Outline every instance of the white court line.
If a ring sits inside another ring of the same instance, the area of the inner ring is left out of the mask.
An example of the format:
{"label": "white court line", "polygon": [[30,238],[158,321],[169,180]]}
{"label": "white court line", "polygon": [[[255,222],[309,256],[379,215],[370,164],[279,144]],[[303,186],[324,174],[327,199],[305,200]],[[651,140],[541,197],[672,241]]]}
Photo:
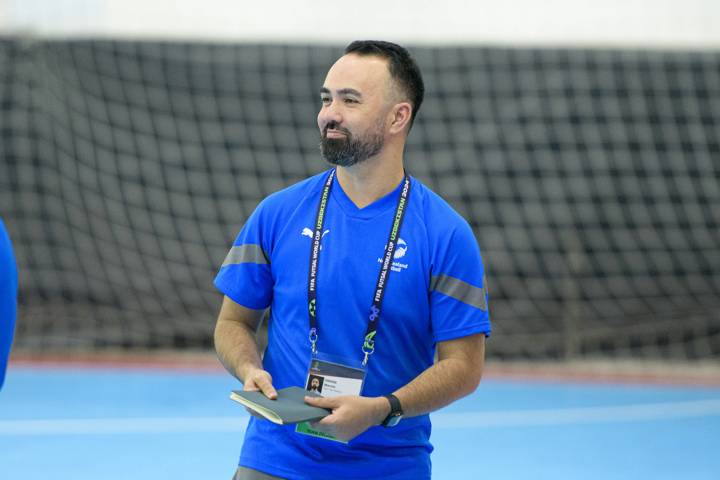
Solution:
{"label": "white court line", "polygon": [[77,419],[19,420],[6,420],[0,421],[0,435],[66,435],[117,434],[156,434],[179,433],[224,432],[243,432],[246,426],[248,415],[240,415],[236,417],[179,417],[175,418],[171,417],[164,418],[152,417]]}
{"label": "white court line", "polygon": [[651,421],[720,415],[720,399],[661,403],[592,407],[484,412],[450,413],[439,413],[431,416],[433,428],[446,428],[450,429],[500,427],[523,427],[532,426],[622,422]]}
{"label": "white court line", "polygon": [[[518,410],[432,414],[433,429],[450,429],[520,427],[598,423],[652,421],[720,415],[720,399],[708,400],[596,407],[587,407],[552,409]],[[0,420],[0,435],[30,435],[157,434],[215,432],[244,432],[247,420],[247,414],[234,417],[142,418],[53,419],[45,420]]]}

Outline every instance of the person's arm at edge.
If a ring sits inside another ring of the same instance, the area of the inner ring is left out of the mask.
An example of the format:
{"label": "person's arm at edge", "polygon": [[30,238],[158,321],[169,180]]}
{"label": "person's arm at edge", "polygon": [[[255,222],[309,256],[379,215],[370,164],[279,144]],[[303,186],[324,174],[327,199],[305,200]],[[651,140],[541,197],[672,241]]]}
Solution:
{"label": "person's arm at edge", "polygon": [[225,295],[218,317],[214,333],[215,348],[219,359],[226,369],[243,383],[243,389],[247,391],[261,391],[269,398],[273,399],[277,398],[277,393],[272,384],[272,379],[269,373],[263,369],[262,362],[256,339],[256,332],[261,321],[265,310],[256,310],[241,306]]}
{"label": "person's arm at edge", "polygon": [[17,295],[18,283],[17,267],[10,238],[4,225],[2,218],[0,218],[0,389],[2,389],[6,374],[8,361],[12,347],[15,329],[17,312]]}

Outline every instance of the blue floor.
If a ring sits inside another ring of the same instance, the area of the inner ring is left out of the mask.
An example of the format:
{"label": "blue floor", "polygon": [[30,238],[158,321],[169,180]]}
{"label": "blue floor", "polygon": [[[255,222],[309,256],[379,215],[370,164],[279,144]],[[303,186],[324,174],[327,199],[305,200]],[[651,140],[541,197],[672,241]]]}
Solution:
{"label": "blue floor", "polygon": [[[433,479],[674,479],[720,479],[720,389],[547,382],[527,383],[486,379],[476,393],[433,415]],[[0,400],[0,480],[170,479],[230,479],[234,470],[247,417],[240,406],[228,399],[229,391],[239,386],[228,374],[156,371],[11,367]]]}

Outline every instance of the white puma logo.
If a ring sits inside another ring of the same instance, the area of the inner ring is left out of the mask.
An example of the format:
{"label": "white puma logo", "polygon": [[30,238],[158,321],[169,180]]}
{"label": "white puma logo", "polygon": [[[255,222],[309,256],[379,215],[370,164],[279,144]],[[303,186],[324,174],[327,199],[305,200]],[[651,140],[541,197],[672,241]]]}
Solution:
{"label": "white puma logo", "polygon": [[[312,239],[314,237],[314,233],[310,228],[306,227],[302,230],[301,235],[306,236]],[[329,229],[323,232],[322,237],[329,233]]]}

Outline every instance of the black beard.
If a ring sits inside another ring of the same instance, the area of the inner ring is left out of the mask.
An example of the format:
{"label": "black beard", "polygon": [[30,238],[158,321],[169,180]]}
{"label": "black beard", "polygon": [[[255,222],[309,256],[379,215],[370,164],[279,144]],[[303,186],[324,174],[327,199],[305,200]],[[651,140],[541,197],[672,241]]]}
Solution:
{"label": "black beard", "polygon": [[381,133],[371,133],[362,138],[354,138],[348,130],[340,129],[346,134],[346,138],[327,138],[327,128],[337,128],[333,126],[327,126],[321,137],[320,146],[321,154],[328,163],[343,167],[349,167],[358,164],[379,153],[383,147],[384,143],[383,137]]}

